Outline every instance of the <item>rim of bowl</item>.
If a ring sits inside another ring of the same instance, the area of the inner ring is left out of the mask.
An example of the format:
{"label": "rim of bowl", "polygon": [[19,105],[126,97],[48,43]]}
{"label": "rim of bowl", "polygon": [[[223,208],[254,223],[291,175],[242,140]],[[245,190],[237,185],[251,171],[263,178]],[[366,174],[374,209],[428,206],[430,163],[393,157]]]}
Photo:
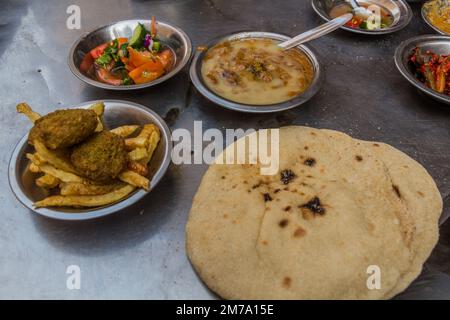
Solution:
{"label": "rim of bowl", "polygon": [[143,22],[147,23],[151,21],[147,19],[129,19],[127,20],[122,20],[96,27],[82,34],[72,45],[70,49],[67,62],[72,73],[80,80],[92,86],[104,89],[123,91],[128,90],[134,90],[146,88],[159,84],[173,77],[183,69],[189,61],[192,55],[192,43],[188,35],[180,27],[162,20],[157,20],[157,24],[165,25],[175,30],[180,34],[184,44],[186,47],[186,53],[183,57],[178,66],[177,66],[168,73],[150,82],[142,84],[115,86],[100,82],[90,78],[81,73],[76,65],[75,65],[73,57],[75,52],[75,49],[82,40],[90,34],[107,27],[109,27],[119,23],[130,22]]}
{"label": "rim of bowl", "polygon": [[[394,2],[399,2],[405,7],[406,11],[406,17],[403,21],[401,20],[395,24],[390,27],[382,29],[376,30],[365,30],[357,28],[352,28],[344,26],[340,28],[347,31],[360,34],[373,35],[383,35],[393,33],[398,31],[406,27],[411,21],[413,17],[413,13],[411,8],[407,2],[402,0],[397,0]],[[319,15],[322,19],[326,21],[330,21],[332,19],[327,15],[323,14],[321,9],[316,6],[316,0],[311,0],[311,4],[313,8],[317,15]]]}
{"label": "rim of bowl", "polygon": [[[204,82],[201,73],[201,66],[204,56],[208,50],[195,53],[193,60],[190,67],[190,78],[197,90],[205,97],[214,103],[231,110],[249,113],[271,113],[283,111],[297,107],[309,101],[319,90],[323,81],[323,74],[317,54],[313,49],[305,45],[300,45],[294,48],[305,54],[308,58],[314,70],[314,76],[309,86],[304,92],[289,100],[280,103],[264,105],[253,105],[236,102],[222,97],[211,90]],[[284,34],[259,31],[241,31],[225,35],[219,36],[208,42],[206,46],[208,49],[219,43],[228,39],[234,40],[248,38],[263,38],[282,41],[291,39],[292,38]]]}
{"label": "rim of bowl", "polygon": [[118,202],[105,206],[90,209],[80,212],[66,212],[55,210],[51,208],[35,208],[32,201],[23,191],[17,173],[19,157],[23,149],[27,147],[28,133],[21,138],[15,146],[10,158],[8,166],[8,178],[10,187],[13,193],[19,202],[34,213],[50,218],[60,220],[73,221],[88,220],[103,217],[115,213],[136,203],[152,191],[161,180],[167,171],[171,161],[172,142],[171,137],[170,130],[164,120],[154,111],[142,105],[136,103],[123,100],[105,99],[99,100],[89,101],[68,106],[67,109],[78,108],[84,108],[88,106],[100,102],[125,104],[142,112],[148,113],[162,130],[161,135],[166,141],[166,146],[164,153],[163,161],[151,179],[151,187],[150,191],[138,189],[122,200]]}
{"label": "rim of bowl", "polygon": [[428,3],[435,1],[436,0],[430,0],[423,3],[423,4],[421,8],[421,15],[423,19],[426,23],[429,26],[435,31],[439,33],[441,35],[449,36],[450,35],[441,30],[431,23],[432,22],[428,19],[428,15],[426,14],[425,5]]}
{"label": "rim of bowl", "polygon": [[406,80],[410,82],[414,86],[423,92],[444,103],[450,104],[450,97],[446,95],[437,92],[428,87],[417,79],[411,72],[408,67],[403,60],[404,52],[409,49],[413,49],[412,46],[416,47],[425,42],[431,42],[434,40],[442,41],[442,40],[450,42],[450,36],[438,35],[421,35],[406,40],[401,43],[397,48],[395,52],[394,59],[396,67]]}

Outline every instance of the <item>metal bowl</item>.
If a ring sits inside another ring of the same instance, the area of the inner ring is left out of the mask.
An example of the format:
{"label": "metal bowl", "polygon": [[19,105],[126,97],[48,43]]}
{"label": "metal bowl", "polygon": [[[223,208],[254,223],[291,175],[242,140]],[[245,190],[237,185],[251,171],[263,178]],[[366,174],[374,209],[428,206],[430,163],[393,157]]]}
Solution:
{"label": "metal bowl", "polygon": [[[427,6],[431,3],[434,2],[436,2],[436,0],[432,0],[425,2],[422,7],[421,12],[422,17],[427,24],[434,30],[440,34],[443,35],[448,35],[447,33],[443,31],[438,28],[429,20],[428,15],[428,10],[429,10]],[[436,5],[438,5],[437,3]]]}
{"label": "metal bowl", "polygon": [[[384,7],[389,10],[394,17],[394,21],[390,27],[377,30],[366,30],[344,26],[340,28],[348,31],[361,34],[374,35],[389,34],[400,30],[407,26],[413,17],[412,11],[409,5],[403,0],[369,0],[359,1],[358,2],[377,4]],[[312,7],[319,16],[324,20],[329,21],[332,19],[329,15],[329,11],[334,7],[336,3],[342,3],[342,0],[311,0]]]}
{"label": "metal bowl", "polygon": [[395,64],[402,75],[413,85],[421,91],[433,98],[443,103],[450,104],[450,97],[444,94],[441,94],[429,88],[415,77],[414,73],[408,62],[411,54],[414,48],[419,47],[423,48],[425,50],[430,50],[438,54],[450,54],[450,36],[429,35],[425,35],[412,38],[401,43],[399,47],[396,49],[395,56]]}
{"label": "metal bowl", "polygon": [[[28,160],[25,154],[34,150],[28,143],[28,133],[19,141],[14,150],[11,157],[8,170],[10,187],[17,198],[24,206],[38,214],[48,217],[61,220],[84,220],[96,218],[108,215],[123,209],[133,204],[145,196],[148,192],[141,189],[137,190],[122,201],[106,206],[86,209],[72,208],[34,208],[33,203],[43,199],[48,195],[45,190],[36,186],[35,179],[39,176],[27,170]],[[69,107],[72,108],[86,108],[97,102],[103,101],[105,104],[104,122],[107,128],[114,128],[122,125],[131,124],[136,124],[141,125],[149,123],[153,123],[159,127],[161,134],[161,141],[156,149],[149,166],[149,176],[151,187],[154,188],[164,175],[170,163],[172,146],[171,137],[169,129],[163,120],[153,111],[141,105],[131,102],[116,100],[101,100],[87,102]]]}
{"label": "metal bowl", "polygon": [[158,36],[164,45],[168,46],[175,54],[175,64],[170,72],[155,80],[147,83],[141,84],[117,86],[106,84],[91,78],[85,75],[79,70],[79,66],[85,54],[97,46],[120,37],[131,37],[134,29],[140,22],[148,29],[150,28],[151,20],[146,20],[136,19],[134,20],[127,20],[118,22],[97,28],[81,36],[71,47],[68,58],[68,65],[73,74],[81,80],[88,84],[101,88],[115,90],[128,90],[146,88],[163,82],[177,74],[188,62],[192,53],[192,47],[191,42],[187,34],[177,27],[166,22],[158,21]]}
{"label": "metal bowl", "polygon": [[[194,85],[201,94],[211,101],[228,109],[242,112],[255,113],[268,113],[277,112],[290,109],[298,106],[306,102],[314,96],[318,91],[321,85],[322,79],[322,73],[319,62],[316,55],[312,49],[304,45],[301,45],[295,48],[307,56],[314,70],[314,76],[310,85],[307,90],[290,100],[276,104],[264,105],[252,105],[235,102],[224,98],[218,95],[210,89],[204,81],[201,72],[203,59],[207,51],[198,51],[194,56],[190,69],[190,76]],[[291,38],[282,34],[254,31],[246,31],[217,38],[208,43],[206,47],[210,48],[221,42],[249,38],[259,38],[272,39],[282,42]]]}

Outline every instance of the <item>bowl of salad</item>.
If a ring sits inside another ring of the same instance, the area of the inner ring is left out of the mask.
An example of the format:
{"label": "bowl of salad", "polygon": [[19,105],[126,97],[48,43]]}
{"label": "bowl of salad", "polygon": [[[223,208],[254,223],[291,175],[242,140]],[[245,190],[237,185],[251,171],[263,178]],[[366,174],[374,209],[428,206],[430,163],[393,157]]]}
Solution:
{"label": "bowl of salad", "polygon": [[[413,14],[411,9],[407,2],[403,0],[355,0],[359,5],[365,8],[370,15],[361,15],[356,13],[350,21],[340,28],[348,31],[361,34],[378,35],[392,33],[400,30],[408,25],[412,18]],[[343,0],[311,0],[312,7],[321,18],[328,21],[347,13],[354,13],[349,3]]]}
{"label": "bowl of salad", "polygon": [[70,69],[74,75],[87,84],[106,89],[117,90],[125,90],[146,88],[160,83],[174,76],[186,65],[192,55],[192,46],[189,37],[179,28],[166,22],[157,20],[153,17],[149,20],[139,19],[121,21],[97,28],[83,35],[72,45],[68,59]]}

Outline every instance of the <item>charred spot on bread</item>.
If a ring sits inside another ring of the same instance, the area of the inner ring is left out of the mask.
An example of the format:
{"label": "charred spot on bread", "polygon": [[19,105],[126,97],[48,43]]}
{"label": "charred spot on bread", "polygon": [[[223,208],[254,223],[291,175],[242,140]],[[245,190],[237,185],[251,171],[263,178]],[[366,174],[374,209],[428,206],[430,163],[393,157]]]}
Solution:
{"label": "charred spot on bread", "polygon": [[296,176],[294,172],[293,171],[289,169],[284,169],[286,170],[281,171],[281,182],[286,185],[290,183]]}
{"label": "charred spot on bread", "polygon": [[316,196],[306,203],[302,205],[298,206],[301,208],[307,209],[311,211],[314,215],[318,214],[320,215],[324,215],[326,212],[325,208],[322,205],[320,199]]}
{"label": "charred spot on bread", "polygon": [[305,165],[312,167],[316,164],[316,160],[313,158],[307,158],[304,162]]}
{"label": "charred spot on bread", "polygon": [[282,228],[284,228],[288,225],[289,221],[288,219],[283,219],[279,222],[279,226]]}
{"label": "charred spot on bread", "polygon": [[258,183],[252,186],[252,189],[255,189],[261,186],[262,185],[262,181],[259,181]]}

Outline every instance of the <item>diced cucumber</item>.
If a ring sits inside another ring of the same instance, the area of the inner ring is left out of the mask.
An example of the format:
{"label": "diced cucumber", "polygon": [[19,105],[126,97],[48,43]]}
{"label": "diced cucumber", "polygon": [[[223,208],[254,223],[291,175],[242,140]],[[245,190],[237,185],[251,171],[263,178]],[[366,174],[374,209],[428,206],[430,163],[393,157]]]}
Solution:
{"label": "diced cucumber", "polygon": [[133,32],[133,34],[129,42],[129,45],[134,48],[141,47],[143,46],[143,42],[147,31],[144,26],[140,23],[136,26],[136,27]]}
{"label": "diced cucumber", "polygon": [[154,41],[153,45],[153,49],[154,51],[159,52],[159,51],[161,47],[161,46],[160,42],[156,41]]}

